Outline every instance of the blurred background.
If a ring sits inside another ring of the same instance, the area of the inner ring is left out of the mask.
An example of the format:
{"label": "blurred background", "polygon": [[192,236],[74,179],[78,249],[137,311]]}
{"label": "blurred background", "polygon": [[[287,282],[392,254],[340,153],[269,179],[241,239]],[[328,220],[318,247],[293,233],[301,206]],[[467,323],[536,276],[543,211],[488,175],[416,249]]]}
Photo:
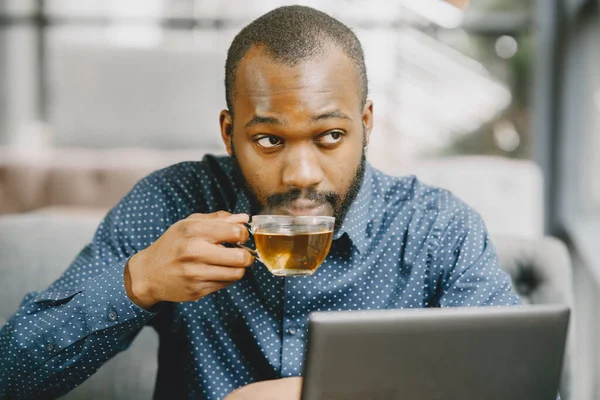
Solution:
{"label": "blurred background", "polygon": [[225,106],[223,78],[226,51],[235,34],[251,20],[277,6],[296,3],[314,6],[351,26],[364,46],[372,100],[375,105],[375,125],[368,156],[373,165],[393,175],[414,174],[429,183],[449,188],[481,213],[492,233],[528,238],[551,234],[568,243],[574,263],[573,274],[578,316],[577,399],[600,398],[600,350],[595,339],[600,331],[600,319],[596,316],[600,297],[600,177],[600,0],[319,0],[305,1],[263,0],[0,0],[0,215],[27,212],[101,216],[125,194],[137,180],[152,171],[179,161],[200,159],[205,152],[224,154],[218,128],[218,114]]}

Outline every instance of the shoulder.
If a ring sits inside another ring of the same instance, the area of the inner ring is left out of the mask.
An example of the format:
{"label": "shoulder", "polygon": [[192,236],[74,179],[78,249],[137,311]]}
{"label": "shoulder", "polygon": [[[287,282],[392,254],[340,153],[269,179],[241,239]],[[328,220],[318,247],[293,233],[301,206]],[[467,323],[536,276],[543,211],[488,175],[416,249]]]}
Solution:
{"label": "shoulder", "polygon": [[456,196],[449,190],[427,184],[414,175],[402,176],[390,176],[380,171],[374,170],[373,178],[374,178],[373,191],[376,197],[384,208],[392,212],[396,210],[410,213],[413,217],[413,221],[417,220],[429,224],[434,221],[432,228],[442,230],[455,221],[460,220],[466,222],[470,221],[479,223],[481,217],[474,209]]}
{"label": "shoulder", "polygon": [[155,171],[144,178],[139,182],[139,186],[147,188],[153,187],[157,188],[186,186],[191,190],[195,189],[197,185],[221,179],[225,182],[230,181],[232,177],[233,161],[230,156],[222,156],[206,155],[201,161],[187,161],[178,163],[159,170]]}
{"label": "shoulder", "polygon": [[230,208],[227,202],[236,197],[233,185],[233,160],[228,156],[220,156],[206,155],[202,160],[181,162],[153,172],[139,181],[121,202],[128,204],[138,204],[143,208],[151,207],[160,213],[167,216],[171,219],[178,220],[196,212],[207,213],[222,209]]}
{"label": "shoulder", "polygon": [[448,190],[426,184],[414,175],[398,176],[392,176],[373,168],[373,183],[374,193],[380,198],[387,200],[388,202],[393,201],[407,203],[414,208],[428,210],[434,210],[440,212],[451,212],[472,209],[465,203]]}

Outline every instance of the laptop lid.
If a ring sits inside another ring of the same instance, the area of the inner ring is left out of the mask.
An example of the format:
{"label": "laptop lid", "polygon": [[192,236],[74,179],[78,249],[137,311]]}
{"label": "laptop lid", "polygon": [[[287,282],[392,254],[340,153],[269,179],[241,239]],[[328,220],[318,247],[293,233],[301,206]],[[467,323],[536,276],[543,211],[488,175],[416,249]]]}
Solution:
{"label": "laptop lid", "polygon": [[474,399],[499,400],[555,400],[558,389],[570,310],[565,306],[534,306],[428,309],[325,312],[315,312],[310,315],[302,395],[303,400],[369,399],[438,400]]}

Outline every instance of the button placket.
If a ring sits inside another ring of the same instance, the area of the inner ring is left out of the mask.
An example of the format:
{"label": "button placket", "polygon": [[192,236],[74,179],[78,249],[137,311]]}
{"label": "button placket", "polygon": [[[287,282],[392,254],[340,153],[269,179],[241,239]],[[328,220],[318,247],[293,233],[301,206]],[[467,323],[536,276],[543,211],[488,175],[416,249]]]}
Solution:
{"label": "button placket", "polygon": [[296,335],[298,331],[298,328],[296,324],[292,323],[288,328],[287,331],[290,335]]}
{"label": "button placket", "polygon": [[118,315],[115,310],[111,309],[110,309],[107,315],[109,321],[114,322],[118,319]]}
{"label": "button placket", "polygon": [[281,372],[282,376],[293,376],[299,374],[302,369],[302,352],[304,345],[304,330],[303,321],[305,317],[304,304],[305,299],[297,286],[298,280],[291,278],[286,278],[284,289],[285,291],[285,300],[282,325],[283,330],[282,335],[281,364]]}

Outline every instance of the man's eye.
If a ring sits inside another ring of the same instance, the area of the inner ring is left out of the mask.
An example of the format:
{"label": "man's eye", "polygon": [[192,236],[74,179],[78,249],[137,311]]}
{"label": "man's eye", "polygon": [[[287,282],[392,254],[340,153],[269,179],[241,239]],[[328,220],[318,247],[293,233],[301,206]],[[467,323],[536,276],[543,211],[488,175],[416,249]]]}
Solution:
{"label": "man's eye", "polygon": [[318,138],[318,142],[322,144],[329,145],[335,144],[339,142],[342,138],[343,137],[343,133],[339,131],[331,131],[333,132],[329,132],[322,135]]}
{"label": "man's eye", "polygon": [[265,148],[272,148],[281,145],[281,139],[278,138],[274,136],[264,136],[262,137],[257,139],[256,142],[260,147]]}

